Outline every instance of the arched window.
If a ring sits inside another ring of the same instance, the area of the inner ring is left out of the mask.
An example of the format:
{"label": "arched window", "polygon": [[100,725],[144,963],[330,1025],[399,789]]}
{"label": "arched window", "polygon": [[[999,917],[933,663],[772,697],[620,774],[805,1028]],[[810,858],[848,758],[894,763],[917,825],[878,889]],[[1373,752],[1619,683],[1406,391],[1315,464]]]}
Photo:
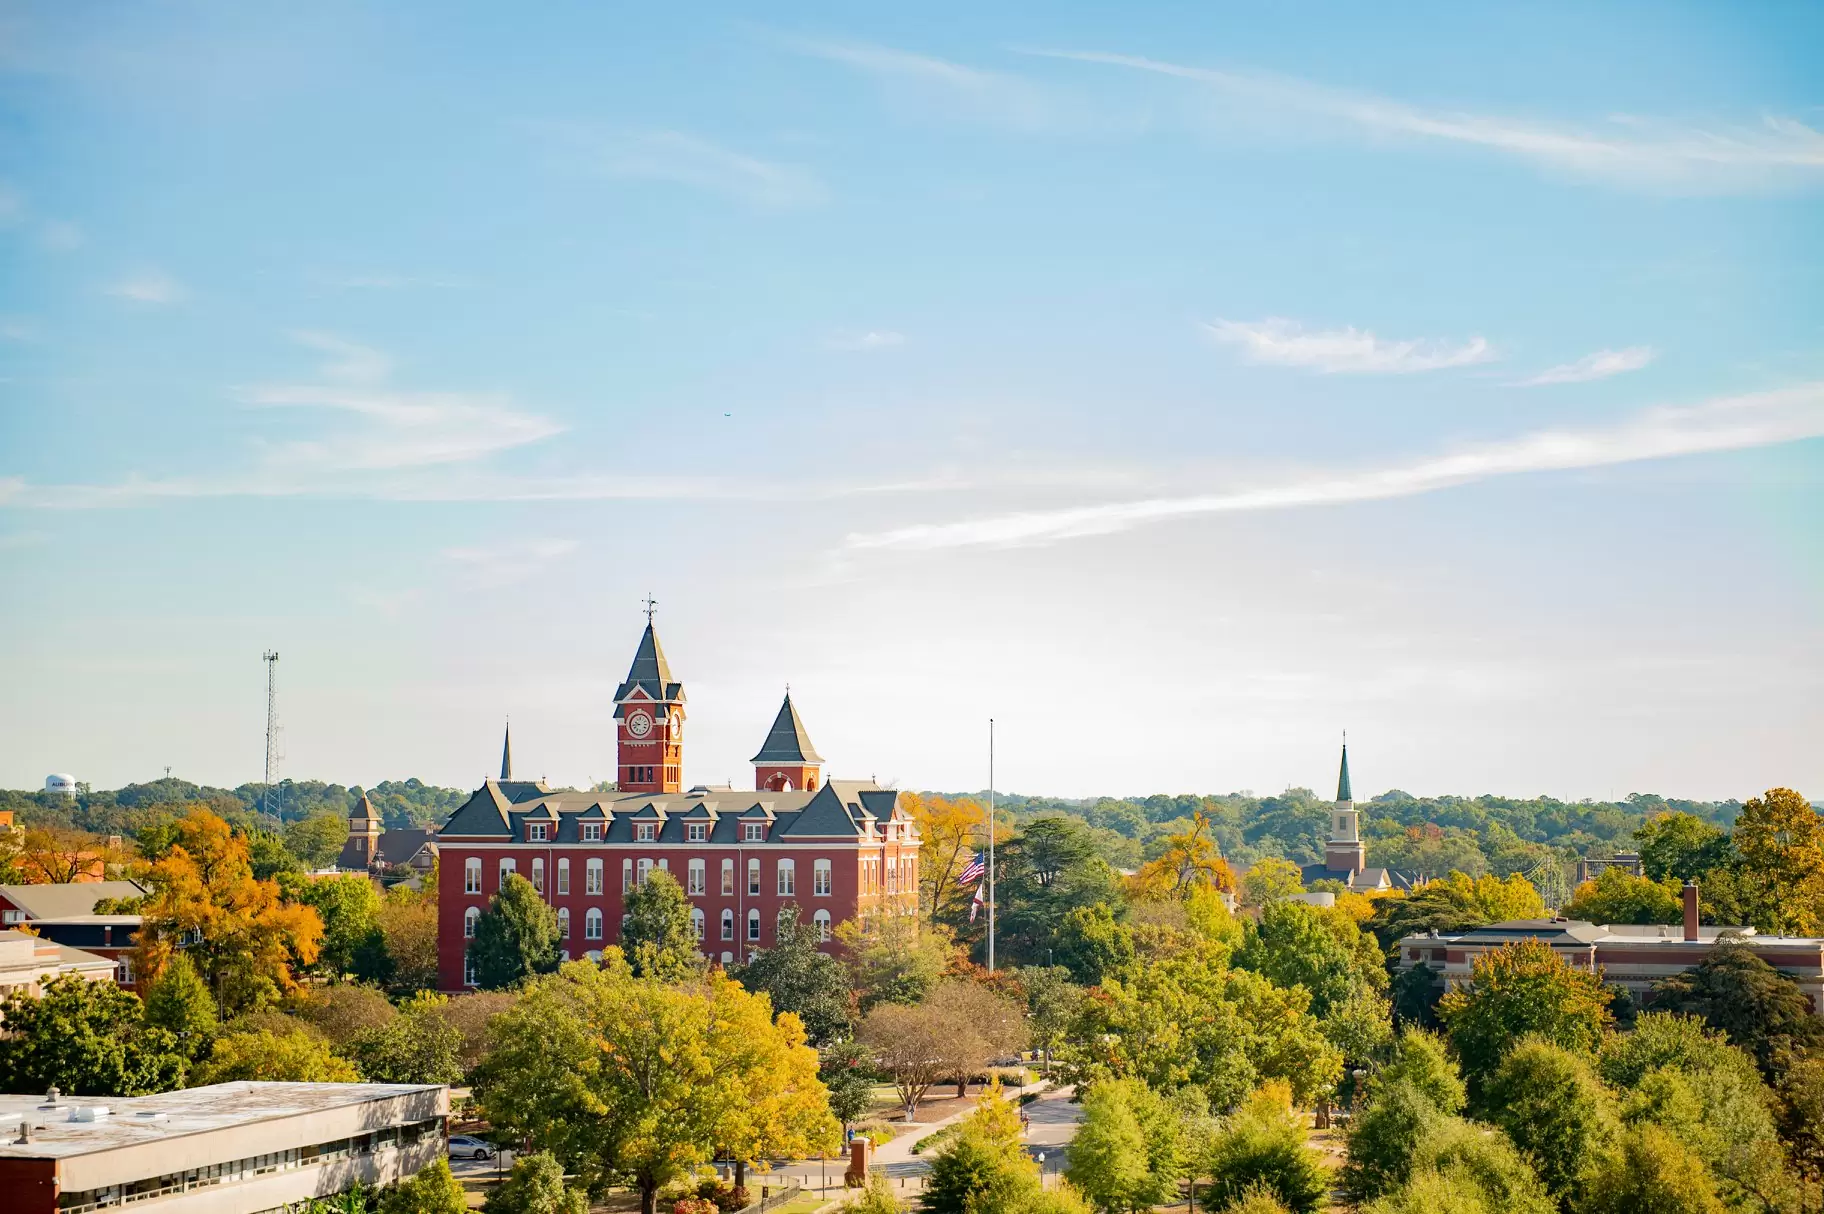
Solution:
{"label": "arched window", "polygon": [[600,909],[591,907],[587,911],[585,917],[585,940],[599,940],[603,938],[603,917]]}
{"label": "arched window", "polygon": [[475,964],[472,956],[465,953],[463,982],[465,986],[472,987],[478,985],[478,981]]}
{"label": "arched window", "polygon": [[693,907],[691,911],[691,920],[694,937],[699,941],[703,941],[705,934],[705,917],[703,911],[699,908]]}
{"label": "arched window", "polygon": [[688,876],[687,893],[694,895],[702,895],[706,893],[706,868],[705,861],[701,859],[690,859],[688,867]]}
{"label": "arched window", "polygon": [[635,887],[644,885],[652,868],[652,859],[643,857],[637,860]]}
{"label": "arched window", "polygon": [[568,908],[559,908],[557,915],[560,938],[566,940],[570,938],[571,926],[571,916]]}
{"label": "arched window", "polygon": [[827,859],[818,859],[814,863],[813,895],[821,897],[827,897],[831,895],[832,879],[832,868],[831,861]]}
{"label": "arched window", "polygon": [[749,858],[747,865],[748,871],[748,894],[753,895],[760,895],[761,863],[758,857]]}
{"label": "arched window", "polygon": [[586,883],[585,892],[590,895],[599,895],[603,893],[603,864],[601,860],[592,858],[587,861],[586,872]]}
{"label": "arched window", "polygon": [[795,861],[789,858],[783,858],[778,861],[777,874],[777,895],[782,896],[790,896],[795,894]]}
{"label": "arched window", "polygon": [[725,908],[721,914],[721,939],[725,941],[733,941],[735,934],[735,916],[733,910]]}
{"label": "arched window", "polygon": [[499,883],[498,888],[505,888],[508,878],[516,871],[516,862],[510,858],[502,858],[499,862]]}
{"label": "arched window", "polygon": [[820,942],[828,942],[831,938],[831,914],[826,910],[819,909],[813,916],[813,923],[817,932],[817,937]]}
{"label": "arched window", "polygon": [[721,893],[725,896],[733,896],[735,892],[735,871],[733,859],[726,858],[721,861]]}
{"label": "arched window", "polygon": [[538,892],[543,893],[544,889],[545,866],[543,857],[534,857],[531,862],[531,878],[533,886]]}
{"label": "arched window", "polygon": [[471,906],[464,912],[464,926],[463,933],[465,938],[473,938],[476,933],[476,928],[481,912],[478,907]]}
{"label": "arched window", "polygon": [[749,941],[760,941],[761,917],[758,908],[748,911],[747,930],[747,937]]}
{"label": "arched window", "polygon": [[568,895],[570,891],[570,860],[566,857],[562,857],[557,860],[556,875],[556,891],[558,895]]}
{"label": "arched window", "polygon": [[468,894],[480,894],[482,890],[482,863],[479,857],[469,857],[464,864],[464,892]]}

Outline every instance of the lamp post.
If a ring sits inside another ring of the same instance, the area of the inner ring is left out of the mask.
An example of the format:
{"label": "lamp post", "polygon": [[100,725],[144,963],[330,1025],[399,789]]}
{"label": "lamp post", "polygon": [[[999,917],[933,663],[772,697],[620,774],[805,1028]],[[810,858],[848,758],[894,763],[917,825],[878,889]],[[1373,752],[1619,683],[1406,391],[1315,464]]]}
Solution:
{"label": "lamp post", "polygon": [[1041,1189],[1045,1189],[1046,1171],[1046,1154],[1042,1151],[1037,1153],[1036,1157],[1041,1169]]}

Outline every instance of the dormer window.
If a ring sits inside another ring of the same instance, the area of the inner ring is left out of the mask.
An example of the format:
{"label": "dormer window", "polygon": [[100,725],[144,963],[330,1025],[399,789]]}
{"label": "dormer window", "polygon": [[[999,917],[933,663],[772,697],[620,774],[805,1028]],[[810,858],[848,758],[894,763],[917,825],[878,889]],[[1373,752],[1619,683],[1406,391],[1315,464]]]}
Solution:
{"label": "dormer window", "polygon": [[656,836],[656,824],[648,822],[636,823],[636,841],[645,842],[652,842]]}
{"label": "dormer window", "polygon": [[759,842],[764,840],[765,834],[765,823],[754,822],[744,824],[744,842]]}
{"label": "dormer window", "polygon": [[704,842],[707,838],[707,823],[687,823],[687,842]]}
{"label": "dormer window", "polygon": [[582,825],[582,841],[587,842],[600,842],[602,838],[602,822],[587,822]]}
{"label": "dormer window", "polygon": [[547,840],[547,823],[528,823],[528,841],[535,842],[543,842]]}

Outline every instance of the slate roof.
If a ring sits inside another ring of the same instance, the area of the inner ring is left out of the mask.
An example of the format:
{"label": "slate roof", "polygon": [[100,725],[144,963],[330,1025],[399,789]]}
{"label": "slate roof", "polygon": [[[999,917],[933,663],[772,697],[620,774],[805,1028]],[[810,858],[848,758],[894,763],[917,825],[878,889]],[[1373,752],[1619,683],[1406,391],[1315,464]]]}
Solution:
{"label": "slate roof", "polygon": [[909,821],[911,816],[898,806],[898,793],[869,781],[832,780],[815,791],[740,791],[728,788],[696,788],[684,793],[554,791],[541,782],[486,781],[443,825],[441,835],[449,838],[520,839],[525,821],[548,821],[554,813],[558,822],[551,843],[581,842],[581,821],[605,821],[604,842],[633,843],[633,822],[659,823],[655,843],[684,843],[686,821],[711,823],[708,843],[742,843],[742,821],[769,821],[768,841],[814,838],[857,838],[866,836],[876,823]]}
{"label": "slate roof", "polygon": [[1337,802],[1353,802],[1353,797],[1348,762],[1347,745],[1344,741],[1342,748],[1338,788],[1336,798]]}
{"label": "slate roof", "polygon": [[823,763],[822,757],[815,751],[788,691],[761,749],[752,759],[752,763]]}
{"label": "slate roof", "polygon": [[[667,661],[650,619],[642,637],[626,679],[617,689],[615,696],[617,702],[624,701],[637,688],[641,689],[654,701],[670,703],[683,701],[682,685],[674,680]],[[623,715],[618,707],[616,717]]]}
{"label": "slate roof", "polygon": [[137,898],[149,892],[147,888],[134,881],[119,880],[83,883],[0,885],[0,894],[26,914],[28,921],[43,919],[63,919],[93,914],[94,903],[103,898]]}
{"label": "slate roof", "polygon": [[1418,887],[1422,882],[1419,875],[1380,867],[1368,867],[1354,873],[1343,869],[1333,869],[1322,863],[1301,866],[1301,881],[1308,887],[1313,881],[1326,879],[1341,881],[1356,889],[1392,888],[1409,891]]}
{"label": "slate roof", "polygon": [[[428,843],[434,844],[438,838],[437,830],[415,828],[385,831],[378,835],[377,852],[383,864],[407,864]],[[349,838],[337,859],[335,868],[351,871],[365,871],[367,867],[355,839]]]}
{"label": "slate roof", "polygon": [[358,804],[349,816],[351,823],[365,821],[379,821],[381,816],[374,808],[368,795],[364,792]]}

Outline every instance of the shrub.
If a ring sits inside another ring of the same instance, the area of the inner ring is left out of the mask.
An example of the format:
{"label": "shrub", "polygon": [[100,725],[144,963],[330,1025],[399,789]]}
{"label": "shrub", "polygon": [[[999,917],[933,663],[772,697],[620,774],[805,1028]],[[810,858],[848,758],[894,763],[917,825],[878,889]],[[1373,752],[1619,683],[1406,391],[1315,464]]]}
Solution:
{"label": "shrub", "polygon": [[672,1214],[716,1214],[718,1207],[714,1202],[706,1198],[692,1195],[678,1198],[672,1204]]}
{"label": "shrub", "polygon": [[745,1186],[736,1185],[725,1189],[719,1189],[713,1200],[718,1210],[726,1212],[740,1210],[751,1204],[753,1200],[750,1190]]}

